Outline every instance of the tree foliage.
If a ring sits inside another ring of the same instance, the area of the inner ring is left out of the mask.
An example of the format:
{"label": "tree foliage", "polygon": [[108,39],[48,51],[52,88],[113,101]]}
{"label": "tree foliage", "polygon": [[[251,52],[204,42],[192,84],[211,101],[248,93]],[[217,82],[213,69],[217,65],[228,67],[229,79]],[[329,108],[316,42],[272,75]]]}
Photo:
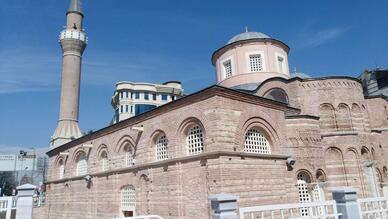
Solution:
{"label": "tree foliage", "polygon": [[2,191],[0,195],[6,194],[4,195],[8,196],[12,195],[12,190],[16,188],[17,184],[14,174],[14,172],[0,172],[0,188],[2,188]]}

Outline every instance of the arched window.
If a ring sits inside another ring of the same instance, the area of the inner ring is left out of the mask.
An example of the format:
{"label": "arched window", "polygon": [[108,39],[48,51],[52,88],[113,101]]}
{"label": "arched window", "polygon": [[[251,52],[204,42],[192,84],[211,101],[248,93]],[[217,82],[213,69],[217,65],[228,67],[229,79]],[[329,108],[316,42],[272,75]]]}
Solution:
{"label": "arched window", "polygon": [[108,171],[109,169],[109,163],[108,156],[106,151],[102,151],[100,156],[100,160],[101,170],[104,171]]}
{"label": "arched window", "polygon": [[320,128],[326,131],[335,131],[336,129],[335,115],[334,111],[334,107],[330,104],[326,104],[328,103],[320,105],[319,115],[320,117],[319,121],[320,123]]}
{"label": "arched window", "polygon": [[364,121],[363,122],[363,117],[361,109],[358,104],[354,103],[353,102],[351,110],[353,125],[355,130],[361,130],[363,129],[363,125]]}
{"label": "arched window", "polygon": [[156,150],[156,159],[159,160],[164,160],[169,158],[168,151],[168,140],[165,134],[160,134],[156,140],[155,144]]}
{"label": "arched window", "polygon": [[188,148],[189,155],[193,155],[203,153],[204,149],[203,132],[202,128],[198,125],[196,125],[189,129],[186,139],[186,144]]}
{"label": "arched window", "polygon": [[58,168],[59,172],[59,179],[63,179],[64,177],[65,172],[65,168],[64,161],[61,159],[59,162],[59,170]]}
{"label": "arched window", "polygon": [[134,151],[132,147],[128,144],[129,145],[126,145],[124,149],[125,151],[125,158],[126,166],[129,167],[134,165]]}
{"label": "arched window", "polygon": [[352,130],[352,125],[350,112],[349,108],[346,104],[342,103],[341,104],[340,103],[336,112],[337,125],[337,129],[340,131],[347,131]]}
{"label": "arched window", "polygon": [[[311,183],[311,179],[310,175],[306,172],[304,171],[302,171],[298,173],[297,178],[297,185],[299,196],[299,202],[302,203],[308,203],[312,201],[311,195],[308,189],[308,183]],[[309,213],[307,208],[300,208],[300,212],[301,216],[306,216],[310,215],[307,213]]]}
{"label": "arched window", "polygon": [[124,211],[134,211],[136,206],[136,193],[134,187],[130,185],[126,186],[121,189],[121,209]]}
{"label": "arched window", "polygon": [[271,152],[270,145],[266,137],[262,134],[256,129],[252,128],[253,129],[249,129],[245,135],[244,152],[262,154],[270,154]]}
{"label": "arched window", "polygon": [[282,89],[280,88],[274,88],[270,90],[263,96],[266,98],[274,100],[280,102],[288,104],[289,102],[287,93]]}
{"label": "arched window", "polygon": [[86,175],[87,173],[87,161],[85,153],[83,153],[79,155],[76,166],[76,175],[79,176]]}

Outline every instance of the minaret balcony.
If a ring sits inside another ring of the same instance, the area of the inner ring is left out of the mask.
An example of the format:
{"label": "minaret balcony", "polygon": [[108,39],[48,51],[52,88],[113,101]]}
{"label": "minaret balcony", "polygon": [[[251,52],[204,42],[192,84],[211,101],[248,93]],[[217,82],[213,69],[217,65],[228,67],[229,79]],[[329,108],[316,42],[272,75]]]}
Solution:
{"label": "minaret balcony", "polygon": [[80,40],[86,43],[87,45],[88,39],[85,32],[76,30],[71,30],[67,29],[60,32],[59,40],[71,39],[75,39]]}

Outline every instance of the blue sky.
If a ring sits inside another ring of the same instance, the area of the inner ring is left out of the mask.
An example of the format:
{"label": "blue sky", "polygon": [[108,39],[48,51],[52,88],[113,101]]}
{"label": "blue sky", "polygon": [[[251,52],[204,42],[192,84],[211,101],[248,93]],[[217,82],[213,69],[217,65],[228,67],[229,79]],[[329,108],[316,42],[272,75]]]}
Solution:
{"label": "blue sky", "polygon": [[[83,131],[100,129],[108,124],[113,114],[110,102],[115,82],[122,80],[145,82],[163,82],[169,80],[178,80],[182,82],[186,92],[190,93],[214,84],[215,76],[210,60],[212,52],[223,45],[232,37],[244,30],[244,26],[248,26],[250,30],[263,32],[288,44],[292,48],[289,56],[290,67],[313,76],[340,75],[358,76],[365,68],[388,67],[388,20],[386,16],[387,0],[346,0],[342,1],[334,0],[316,1],[306,0],[288,1],[284,0],[272,1],[254,0],[250,1],[208,0],[183,1],[175,0],[164,1],[156,0],[82,0],[85,16],[85,28],[89,36],[89,44],[85,52],[83,61],[80,112],[80,126]],[[61,65],[61,52],[58,42],[58,35],[65,23],[65,14],[69,1],[65,0],[0,0],[0,104],[0,150],[34,147],[48,147],[50,137],[54,132],[58,115]]]}

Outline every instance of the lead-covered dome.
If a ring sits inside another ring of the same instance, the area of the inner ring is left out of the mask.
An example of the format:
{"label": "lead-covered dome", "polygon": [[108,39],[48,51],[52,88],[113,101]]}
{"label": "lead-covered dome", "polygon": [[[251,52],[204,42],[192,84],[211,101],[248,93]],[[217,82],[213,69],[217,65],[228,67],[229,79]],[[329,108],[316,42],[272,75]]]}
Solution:
{"label": "lead-covered dome", "polygon": [[226,44],[226,45],[239,41],[253,39],[266,39],[271,38],[271,37],[263,33],[259,32],[246,32],[239,34],[230,39]]}

